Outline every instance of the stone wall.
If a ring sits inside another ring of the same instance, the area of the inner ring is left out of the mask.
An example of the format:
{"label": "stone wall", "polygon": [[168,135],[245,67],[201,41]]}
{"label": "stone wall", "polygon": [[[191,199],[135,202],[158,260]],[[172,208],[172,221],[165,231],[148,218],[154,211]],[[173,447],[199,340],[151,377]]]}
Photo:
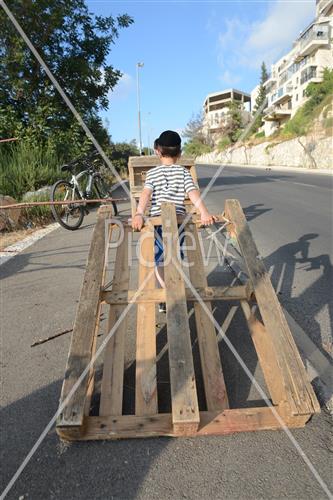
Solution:
{"label": "stone wall", "polygon": [[241,146],[232,150],[229,148],[221,152],[215,151],[197,157],[196,162],[201,163],[238,164],[242,165],[279,166],[299,167],[308,168],[320,168],[333,169],[333,160],[332,149],[333,144],[331,136],[314,140],[310,136],[306,136],[278,143],[269,142],[265,142],[252,146]]}

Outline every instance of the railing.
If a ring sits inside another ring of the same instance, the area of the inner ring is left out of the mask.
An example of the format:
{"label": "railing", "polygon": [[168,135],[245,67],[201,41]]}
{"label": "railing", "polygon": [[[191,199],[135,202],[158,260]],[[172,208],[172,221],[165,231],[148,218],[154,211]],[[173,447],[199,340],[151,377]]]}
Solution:
{"label": "railing", "polygon": [[316,67],[310,66],[310,67],[306,69],[301,73],[301,77],[300,82],[302,84],[313,78],[317,78],[317,74]]}
{"label": "railing", "polygon": [[300,40],[300,44],[301,48],[302,48],[312,41],[324,41],[324,40],[328,42],[329,38],[328,29],[322,28],[318,28],[317,26],[312,28],[313,29],[309,31],[309,33],[305,38]]}

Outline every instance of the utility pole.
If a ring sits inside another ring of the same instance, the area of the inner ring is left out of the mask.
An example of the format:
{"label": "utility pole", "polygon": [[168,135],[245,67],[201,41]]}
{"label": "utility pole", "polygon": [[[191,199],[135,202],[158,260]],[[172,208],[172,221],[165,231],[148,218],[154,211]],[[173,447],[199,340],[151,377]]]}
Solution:
{"label": "utility pole", "polygon": [[142,142],[141,123],[141,119],[140,100],[140,93],[139,74],[139,68],[143,68],[144,64],[143,62],[138,62],[136,66],[137,72],[137,98],[138,118],[139,138],[139,148],[140,156],[142,153]]}

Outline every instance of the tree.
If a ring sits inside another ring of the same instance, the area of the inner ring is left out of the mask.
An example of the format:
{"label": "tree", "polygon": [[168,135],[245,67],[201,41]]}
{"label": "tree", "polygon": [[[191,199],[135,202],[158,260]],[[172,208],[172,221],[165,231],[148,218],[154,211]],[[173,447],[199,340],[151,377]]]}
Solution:
{"label": "tree", "polygon": [[257,113],[260,108],[261,110],[257,116],[251,128],[251,132],[254,133],[259,129],[262,123],[263,113],[261,109],[263,106],[266,101],[267,95],[267,91],[264,85],[267,80],[268,80],[269,76],[266,66],[265,62],[262,62],[261,69],[261,73],[259,86],[258,93],[255,104],[254,108],[254,112]]}
{"label": "tree", "polygon": [[[97,16],[89,12],[84,0],[11,0],[10,9],[50,69],[85,121],[100,133],[103,127],[98,117],[99,110],[108,108],[108,95],[120,78],[121,72],[106,62],[112,46],[119,34],[119,30],[130,25],[134,21],[127,14],[116,16]],[[50,137],[67,130],[72,126],[75,119],[35,58],[2,9],[0,10],[0,136],[5,137],[17,135],[21,136],[33,130],[40,141],[46,141]]]}
{"label": "tree", "polygon": [[240,104],[235,101],[231,101],[228,103],[229,111],[226,119],[222,122],[220,130],[220,134],[222,138],[227,137],[231,143],[235,143],[238,139],[242,130],[242,126],[243,126],[241,110]]}
{"label": "tree", "polygon": [[205,145],[206,139],[203,129],[204,116],[202,110],[195,115],[193,114],[186,127],[182,134],[185,138],[189,139],[189,142],[193,141],[200,142]]}
{"label": "tree", "polygon": [[254,111],[256,111],[263,105],[266,100],[267,94],[266,88],[264,85],[266,81],[267,81],[269,77],[266,66],[265,62],[262,62],[261,69],[261,74],[258,93],[255,104]]}

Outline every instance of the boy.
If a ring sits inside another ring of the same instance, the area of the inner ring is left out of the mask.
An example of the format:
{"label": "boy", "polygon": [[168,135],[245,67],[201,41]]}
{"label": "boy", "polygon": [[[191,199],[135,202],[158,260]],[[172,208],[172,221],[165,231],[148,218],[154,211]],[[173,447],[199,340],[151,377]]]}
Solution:
{"label": "boy", "polygon": [[[181,155],[181,139],[178,133],[173,131],[167,130],[161,134],[154,144],[155,152],[160,158],[162,165],[153,168],[147,172],[144,188],[141,194],[135,215],[132,220],[132,227],[136,230],[141,230],[144,222],[144,215],[146,208],[151,196],[152,196],[150,216],[157,216],[161,214],[161,203],[166,202],[175,203],[176,213],[180,215],[186,215],[184,200],[187,193],[192,203],[199,209],[202,225],[210,225],[214,223],[215,219],[208,211],[204,203],[201,199],[199,190],[195,185],[190,174],[186,168],[177,164],[177,160]],[[155,226],[155,232],[156,236],[155,241],[155,269],[157,278],[162,287],[164,287],[163,274],[163,259],[162,226]],[[184,231],[182,230],[179,236],[181,249],[184,241]],[[165,311],[165,305],[160,305],[160,310]],[[183,255],[181,251],[182,259]]]}

